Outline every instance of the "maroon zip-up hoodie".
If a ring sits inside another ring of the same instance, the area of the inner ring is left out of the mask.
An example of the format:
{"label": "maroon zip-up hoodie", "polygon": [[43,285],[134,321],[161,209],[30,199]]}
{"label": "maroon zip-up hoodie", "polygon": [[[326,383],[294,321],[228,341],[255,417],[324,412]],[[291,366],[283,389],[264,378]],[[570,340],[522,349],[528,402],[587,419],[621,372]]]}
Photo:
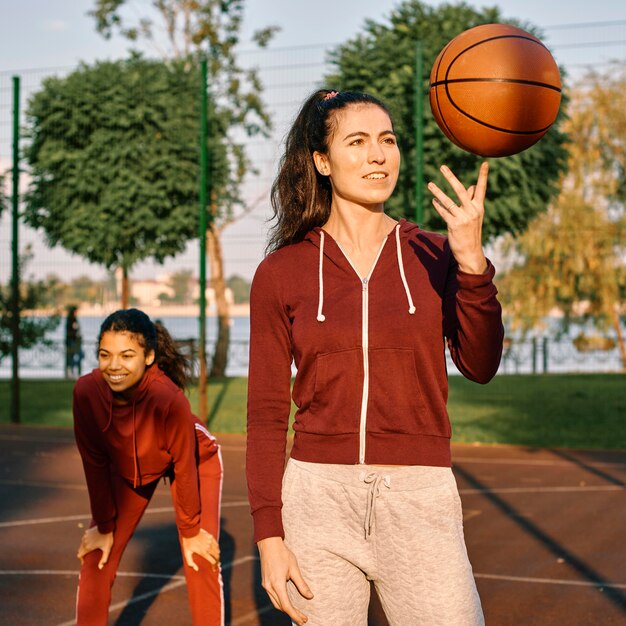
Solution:
{"label": "maroon zip-up hoodie", "polygon": [[[117,473],[131,486],[135,487],[151,483],[172,469],[177,485],[175,506],[177,528],[183,537],[195,536],[200,530],[200,503],[196,457],[196,427],[200,428],[206,435],[206,428],[192,413],[188,400],[182,391],[155,364],[147,369],[128,405],[114,405],[112,390],[97,369],[79,379],[74,387],[73,404],[75,437],[82,460],[89,494],[92,516],[101,534],[115,530],[116,507],[111,488],[111,471]],[[213,438],[213,443],[217,452],[217,444]]]}
{"label": "maroon zip-up hoodie", "polygon": [[[455,365],[468,379],[485,384],[497,373],[502,351],[503,328],[491,262],[483,275],[461,273],[444,236],[424,231],[402,219],[384,241],[370,276],[361,279],[337,243],[319,227],[310,232],[303,241],[274,251],[259,265],[252,284],[248,412],[247,472],[249,495],[255,526],[255,542],[270,536],[284,536],[281,518],[281,490],[291,398],[297,407],[294,426],[295,435],[291,456],[298,460],[321,463],[450,466],[450,423],[446,408],[448,389],[445,355],[446,341]],[[291,391],[292,359],[298,371]]]}

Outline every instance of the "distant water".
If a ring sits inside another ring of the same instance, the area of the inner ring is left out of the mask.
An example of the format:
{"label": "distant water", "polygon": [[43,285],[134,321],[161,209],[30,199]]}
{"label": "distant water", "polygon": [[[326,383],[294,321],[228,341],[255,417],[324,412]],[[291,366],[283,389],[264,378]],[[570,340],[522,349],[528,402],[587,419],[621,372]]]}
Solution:
{"label": "distant water", "polygon": [[[52,347],[38,346],[30,350],[20,350],[20,376],[27,378],[62,378],[64,374],[64,362],[65,322],[63,318],[58,327],[46,337],[55,343]],[[231,328],[231,347],[229,363],[227,370],[228,376],[242,376],[247,374],[247,364],[249,333],[249,317],[233,317]],[[82,367],[83,374],[97,366],[96,343],[103,317],[86,317],[80,316],[79,320],[83,342],[83,349],[85,356]],[[175,339],[197,339],[199,335],[199,323],[196,317],[158,317]],[[217,317],[207,317],[207,347],[209,358],[217,336]],[[11,378],[11,362],[9,357],[0,362],[0,378]]]}
{"label": "distant water", "polygon": [[[589,326],[572,326],[569,336],[557,339],[557,321],[551,319],[550,330],[546,333],[549,339],[545,344],[540,337],[534,347],[530,341],[513,344],[510,350],[506,351],[500,367],[500,373],[542,373],[545,363],[549,373],[568,372],[611,372],[620,371],[621,365],[618,348],[605,352],[579,353],[571,341],[583,328],[587,334],[596,332]],[[60,378],[64,376],[64,340],[65,324],[63,319],[58,328],[48,336],[55,344],[48,348],[40,346],[33,349],[20,351],[20,375],[25,378]],[[233,317],[231,329],[231,341],[227,371],[228,376],[247,376],[249,332],[249,317]],[[79,317],[83,341],[84,358],[83,373],[97,366],[96,351],[96,340],[103,317]],[[159,318],[175,339],[197,339],[199,335],[199,325],[196,317],[164,317]],[[217,334],[217,318],[207,317],[207,354],[210,359]],[[8,357],[0,363],[0,378],[11,378],[11,363]],[[448,357],[448,372],[453,375],[459,373]]]}

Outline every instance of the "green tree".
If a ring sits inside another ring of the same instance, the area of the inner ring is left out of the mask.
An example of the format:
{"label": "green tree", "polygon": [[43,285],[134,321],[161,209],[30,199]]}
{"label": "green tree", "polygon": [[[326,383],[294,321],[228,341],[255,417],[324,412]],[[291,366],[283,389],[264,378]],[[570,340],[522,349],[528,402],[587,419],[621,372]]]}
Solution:
{"label": "green tree", "polygon": [[[30,141],[26,154],[31,170],[31,185],[26,198],[25,219],[32,226],[43,229],[49,244],[63,247],[109,269],[121,267],[125,277],[122,301],[124,307],[128,301],[127,273],[136,262],[151,257],[161,262],[183,250],[187,241],[197,235],[198,123],[198,73],[195,68],[186,69],[182,63],[163,64],[133,55],[130,59],[116,62],[100,62],[91,67],[84,65],[65,78],[49,78],[30,100],[27,111]],[[222,158],[213,165],[223,174],[225,194],[230,182],[227,162],[222,150]],[[214,153],[219,156],[219,145],[213,145]]]}
{"label": "green tree", "polygon": [[234,303],[238,304],[249,303],[250,297],[250,282],[238,275],[232,275],[227,279],[226,284],[232,291]]}
{"label": "green tree", "polygon": [[68,289],[66,304],[87,303],[92,304],[103,303],[103,293],[105,288],[104,281],[95,281],[86,275],[81,275],[71,280]]}
{"label": "green tree", "polygon": [[[46,338],[46,334],[58,326],[60,319],[58,314],[47,316],[34,316],[27,313],[46,305],[47,286],[45,281],[37,281],[31,278],[27,281],[23,281],[20,276],[20,287],[18,301],[18,305],[20,313],[19,326],[19,347],[25,349],[32,348],[37,345],[50,343]],[[6,285],[0,285],[0,362],[11,353],[13,344],[12,333],[12,286],[9,280]],[[33,256],[28,248],[20,257],[19,261],[20,275],[24,269]]]}
{"label": "green tree", "polygon": [[[469,28],[488,23],[507,22],[540,35],[532,26],[503,19],[498,8],[475,9],[463,3],[433,7],[416,0],[406,0],[394,8],[385,23],[367,22],[363,32],[333,51],[329,58],[336,68],[326,79],[326,85],[337,89],[366,91],[381,98],[391,109],[403,159],[397,189],[387,204],[390,215],[412,219],[416,212],[415,183],[415,122],[414,118],[416,42],[421,40],[423,49],[424,82],[423,86],[424,186],[430,179],[446,188],[438,168],[444,162],[465,182],[475,181],[481,158],[460,150],[448,140],[437,126],[428,102],[428,80],[431,67],[442,48],[454,37]],[[565,138],[557,123],[537,145],[515,156],[490,161],[491,169],[483,233],[486,239],[505,232],[521,232],[532,217],[545,210],[557,192],[559,177],[566,164]],[[445,225],[430,204],[430,194],[425,193],[422,202],[425,228],[442,229]]]}
{"label": "green tree", "polygon": [[193,270],[184,269],[173,273],[170,275],[169,284],[173,292],[172,296],[167,298],[168,301],[179,304],[188,304],[191,300],[192,289],[194,283]]}
{"label": "green tree", "polygon": [[[236,60],[235,49],[239,40],[245,4],[244,0],[150,0],[145,8],[145,13],[138,17],[136,12],[129,13],[127,0],[95,0],[94,10],[90,14],[95,18],[97,31],[108,39],[116,32],[132,42],[142,42],[153,49],[164,59],[184,59],[201,56],[207,58],[213,119],[211,126],[213,135],[225,139],[224,145],[228,147],[229,163],[233,164],[231,174],[236,174],[238,183],[251,168],[241,140],[243,136],[266,132],[270,127],[270,121],[261,101],[262,88],[255,69],[244,70]],[[230,331],[229,307],[226,298],[221,237],[224,228],[238,218],[234,209],[238,206],[246,213],[250,207],[242,207],[236,185],[229,189],[230,195],[221,191],[215,183],[219,178],[214,168],[210,176],[212,183],[208,212],[211,219],[207,233],[207,247],[212,283],[216,293],[218,316],[218,336],[210,370],[210,376],[224,376],[227,363]],[[261,47],[265,47],[278,27],[270,26],[256,31],[252,39]]]}
{"label": "green tree", "polygon": [[[563,324],[566,329],[573,318],[591,320],[601,332],[613,331],[621,356],[623,368],[626,369],[626,346],[620,317],[624,315],[624,298],[626,294],[626,216],[624,192],[626,182],[626,65],[620,65],[603,74],[590,72],[572,88],[570,114],[565,128],[571,139],[569,150],[569,172],[563,181],[563,190],[549,210],[532,221],[526,233],[516,240],[508,239],[505,248],[515,263],[502,282],[502,293],[514,326],[527,330],[536,326],[555,308],[563,313]],[[584,336],[579,336],[579,345],[584,346]]]}

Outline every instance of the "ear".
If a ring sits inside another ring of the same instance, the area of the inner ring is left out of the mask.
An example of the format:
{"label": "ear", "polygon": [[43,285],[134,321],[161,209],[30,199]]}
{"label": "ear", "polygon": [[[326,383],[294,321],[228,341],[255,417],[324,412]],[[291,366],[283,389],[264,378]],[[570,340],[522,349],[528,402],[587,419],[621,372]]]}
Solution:
{"label": "ear", "polygon": [[150,366],[154,363],[155,359],[155,354],[154,350],[152,350],[146,354],[145,358],[145,362],[146,366]]}
{"label": "ear", "polygon": [[314,163],[317,170],[321,175],[326,176],[330,175],[330,169],[327,156],[317,151],[316,150],[313,154]]}

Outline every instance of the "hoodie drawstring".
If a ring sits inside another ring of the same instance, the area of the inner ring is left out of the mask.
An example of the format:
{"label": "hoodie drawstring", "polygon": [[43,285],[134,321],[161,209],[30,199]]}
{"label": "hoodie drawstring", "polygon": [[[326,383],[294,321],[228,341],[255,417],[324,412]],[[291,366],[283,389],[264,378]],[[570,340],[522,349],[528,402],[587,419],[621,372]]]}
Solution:
{"label": "hoodie drawstring", "polygon": [[408,311],[411,315],[415,313],[416,307],[414,306],[411,294],[406,278],[403,265],[403,261],[401,248],[400,241],[400,224],[397,224],[395,230],[396,244],[397,254],[399,269],[402,281],[405,291],[409,307]]}
{"label": "hoodie drawstring", "polygon": [[388,475],[381,475],[374,472],[362,472],[359,478],[365,483],[369,485],[367,496],[366,509],[364,525],[365,540],[371,536],[375,521],[375,514],[376,500],[380,494],[381,484],[389,489],[391,485],[391,477]]}
{"label": "hoodie drawstring", "polygon": [[319,291],[318,308],[317,321],[322,322],[326,321],[322,311],[323,307],[323,263],[324,243],[324,239],[325,235],[323,229],[320,232],[320,241],[319,264]]}
{"label": "hoodie drawstring", "polygon": [[[400,224],[396,224],[395,231],[396,247],[399,271],[409,306],[408,311],[412,316],[416,311],[406,277],[404,269],[403,261],[400,238]],[[324,322],[326,318],[323,312],[324,294],[323,271],[323,263],[325,236],[324,230],[320,230],[319,264],[318,277],[319,290],[317,320],[319,322]]]}

